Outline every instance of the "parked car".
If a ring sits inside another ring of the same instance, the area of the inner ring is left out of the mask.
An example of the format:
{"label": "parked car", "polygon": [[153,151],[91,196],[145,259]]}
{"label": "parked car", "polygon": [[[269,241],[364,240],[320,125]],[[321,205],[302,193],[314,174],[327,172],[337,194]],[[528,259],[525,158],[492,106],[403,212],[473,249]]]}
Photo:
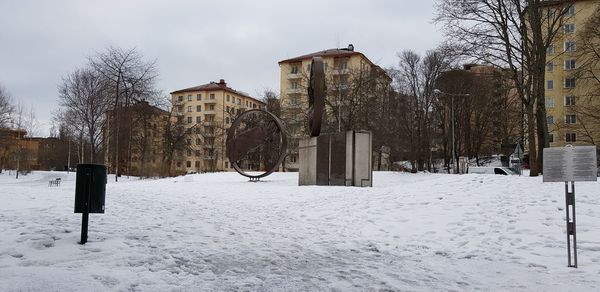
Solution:
{"label": "parked car", "polygon": [[489,174],[508,175],[516,175],[517,173],[511,169],[506,167],[469,167],[468,169],[468,173],[481,174]]}

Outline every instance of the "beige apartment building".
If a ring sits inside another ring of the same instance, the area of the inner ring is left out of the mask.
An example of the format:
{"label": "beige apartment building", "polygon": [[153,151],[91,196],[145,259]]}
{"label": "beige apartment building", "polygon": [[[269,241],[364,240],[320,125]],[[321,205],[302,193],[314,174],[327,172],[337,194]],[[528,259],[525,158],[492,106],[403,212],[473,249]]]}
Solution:
{"label": "beige apartment building", "polygon": [[307,122],[306,112],[308,108],[308,100],[307,89],[311,62],[313,57],[322,57],[324,64],[327,83],[327,97],[329,101],[339,97],[344,97],[344,90],[350,90],[348,84],[352,82],[353,77],[366,72],[378,72],[387,84],[391,83],[391,79],[383,69],[373,63],[362,53],[354,50],[354,46],[350,44],[347,48],[341,48],[329,49],[283,60],[278,62],[280,69],[280,86],[281,118],[285,121],[290,138],[288,153],[285,162],[285,169],[292,171],[298,170],[298,140],[307,136],[306,126]]}
{"label": "beige apartment building", "polygon": [[[583,115],[580,110],[595,101],[586,97],[591,89],[589,83],[577,78],[577,72],[581,63],[581,55],[578,49],[578,40],[581,36],[580,32],[600,4],[599,0],[580,0],[572,2],[563,18],[563,25],[554,42],[547,50],[546,78],[546,100],[547,120],[549,131],[550,147],[563,146],[567,144],[580,145],[588,144],[600,138],[600,126]],[[548,5],[564,5],[567,1],[554,1]]]}
{"label": "beige apartment building", "polygon": [[237,115],[246,110],[253,109],[261,109],[265,108],[265,103],[252,97],[248,94],[228,87],[224,79],[220,81],[183,89],[171,92],[171,97],[176,115],[182,118],[185,124],[188,135],[187,142],[189,149],[182,153],[176,163],[177,171],[194,172],[221,171],[233,171],[231,164],[225,156],[225,150],[226,132]]}

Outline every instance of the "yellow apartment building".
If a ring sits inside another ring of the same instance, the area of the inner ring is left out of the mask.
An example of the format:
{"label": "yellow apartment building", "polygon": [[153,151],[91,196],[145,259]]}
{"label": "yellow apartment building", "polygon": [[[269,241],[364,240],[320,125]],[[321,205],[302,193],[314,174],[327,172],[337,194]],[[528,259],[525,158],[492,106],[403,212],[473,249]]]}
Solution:
{"label": "yellow apartment building", "polygon": [[353,76],[357,76],[357,72],[376,72],[381,73],[387,84],[391,83],[391,79],[383,69],[373,63],[362,53],[354,50],[354,46],[350,44],[347,48],[341,48],[329,49],[283,60],[278,62],[280,69],[280,86],[281,118],[285,121],[290,138],[288,153],[285,162],[285,169],[293,171],[298,170],[298,142],[302,137],[307,137],[306,126],[307,121],[306,112],[308,108],[308,100],[307,89],[311,62],[313,57],[319,57],[323,58],[327,83],[327,96],[329,100],[348,89],[348,85],[352,80]]}
{"label": "yellow apartment building", "polygon": [[562,26],[553,43],[547,50],[547,60],[545,77],[546,85],[545,94],[550,147],[563,146],[567,144],[584,145],[600,138],[600,126],[590,121],[586,121],[585,117],[579,114],[579,109],[593,101],[585,97],[591,88],[586,83],[576,77],[576,72],[580,65],[580,54],[578,50],[578,40],[580,36],[580,32],[600,4],[599,0],[579,0],[577,1],[555,1],[548,5],[563,5],[570,2],[572,3],[563,17]]}
{"label": "yellow apartment building", "polygon": [[237,115],[246,110],[253,109],[261,109],[265,108],[265,103],[252,97],[248,94],[228,87],[224,79],[218,81],[170,92],[176,115],[182,118],[185,124],[188,135],[187,143],[189,147],[176,163],[176,171],[195,172],[222,171],[233,171],[231,164],[225,156],[225,150],[226,132]]}

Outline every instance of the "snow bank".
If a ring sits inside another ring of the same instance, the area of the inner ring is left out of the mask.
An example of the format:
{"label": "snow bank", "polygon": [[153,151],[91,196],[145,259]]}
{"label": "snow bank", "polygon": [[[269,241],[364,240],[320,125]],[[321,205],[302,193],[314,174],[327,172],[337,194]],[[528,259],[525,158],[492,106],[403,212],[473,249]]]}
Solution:
{"label": "snow bank", "polygon": [[[275,173],[263,182],[252,183],[235,173],[199,174],[190,179],[182,177],[157,180],[122,179],[117,183],[110,177],[107,189],[106,214],[90,214],[89,242],[85,246],[78,245],[81,215],[73,214],[75,173],[35,172],[18,180],[0,173],[0,291],[247,291],[363,291],[367,290],[436,291],[600,291],[600,196],[598,183],[576,183],[579,269],[566,268],[566,239],[564,217],[564,185],[560,183],[542,183],[541,178],[483,175],[407,174],[387,172],[375,172],[373,188],[297,186],[297,173]],[[62,186],[47,188],[48,180],[61,176]]]}

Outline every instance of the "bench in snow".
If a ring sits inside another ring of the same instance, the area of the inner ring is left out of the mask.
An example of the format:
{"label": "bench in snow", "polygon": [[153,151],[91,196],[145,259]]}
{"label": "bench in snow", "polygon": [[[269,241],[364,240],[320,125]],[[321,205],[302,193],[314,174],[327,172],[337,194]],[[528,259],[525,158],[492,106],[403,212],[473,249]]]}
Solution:
{"label": "bench in snow", "polygon": [[49,183],[49,187],[56,186],[60,186],[61,178],[57,178],[53,180],[50,180]]}

